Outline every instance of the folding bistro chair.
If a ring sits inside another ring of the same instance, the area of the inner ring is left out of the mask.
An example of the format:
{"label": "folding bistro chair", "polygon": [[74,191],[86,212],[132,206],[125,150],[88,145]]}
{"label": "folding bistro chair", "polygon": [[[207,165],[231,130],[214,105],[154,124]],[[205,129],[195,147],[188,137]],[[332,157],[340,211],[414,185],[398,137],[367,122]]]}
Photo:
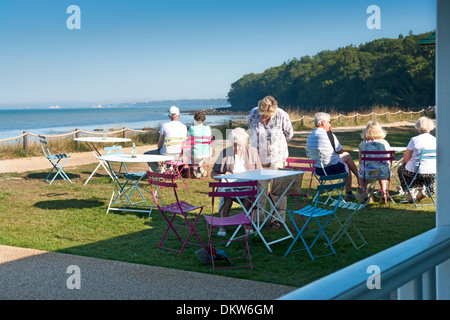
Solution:
{"label": "folding bistro chair", "polygon": [[[197,233],[195,227],[200,216],[204,206],[194,206],[186,202],[179,199],[177,192],[177,185],[174,181],[176,177],[174,174],[166,174],[147,171],[148,176],[154,201],[166,221],[167,221],[168,225],[158,246],[160,248],[177,252],[181,255],[187,243],[188,244],[196,246],[205,247],[201,239]],[[171,188],[173,190],[175,201],[169,204],[164,205],[159,196],[158,188],[161,187]],[[172,230],[175,236],[182,244],[180,249],[176,249],[168,247],[164,247],[163,244],[170,230]],[[188,242],[192,234],[194,234],[199,242],[199,243]],[[196,215],[195,219],[192,223],[188,217],[188,214],[192,214]],[[184,229],[188,230],[187,235],[180,233]],[[185,224],[178,224],[177,220],[181,218],[181,223]],[[197,210],[200,211],[197,213],[192,213]]]}
{"label": "folding bistro chair", "polygon": [[[147,203],[146,199],[145,199],[139,186],[140,181],[145,177],[146,173],[145,171],[139,172],[129,172],[127,167],[125,163],[121,163],[118,171],[115,171],[110,168],[114,180],[116,180],[116,185],[120,188],[116,197],[112,203],[115,203],[120,196],[121,202],[128,205],[136,205],[143,202]],[[104,147],[105,155],[123,155],[122,146],[113,146],[111,147]],[[135,201],[132,200],[132,195],[134,191],[138,192],[141,200]],[[125,182],[123,184],[118,181],[120,177],[125,179]],[[122,173],[122,167],[125,170]],[[124,196],[125,200],[122,198]]]}
{"label": "folding bistro chair", "polygon": [[[386,177],[381,177],[379,169],[367,170],[367,162],[387,162],[390,169],[391,167],[395,151],[361,151],[361,161],[360,165],[363,169],[363,187],[361,197],[357,202],[339,202],[333,201],[329,206],[337,206],[341,209],[345,209],[351,212],[345,219],[343,223],[340,217],[343,215],[343,211],[337,212],[334,216],[339,225],[339,228],[335,234],[331,238],[330,242],[333,243],[337,242],[345,234],[357,251],[368,243],[355,223],[356,218],[361,211],[366,208],[372,196],[375,192],[377,182]],[[390,178],[391,174],[389,174],[387,186],[387,191],[386,198],[390,199],[389,188],[390,186]],[[350,229],[351,227],[358,238],[358,245],[350,233]],[[389,201],[387,208],[390,208],[390,200]],[[383,208],[378,206],[374,208]]]}
{"label": "folding bistro chair", "polygon": [[[372,194],[376,194],[375,188],[376,186],[376,182],[382,180],[387,180],[386,195],[385,195],[388,205],[387,207],[390,208],[390,203],[392,200],[389,193],[390,185],[390,180],[391,174],[389,172],[389,177],[381,177],[381,171],[377,169],[373,170],[368,169],[369,163],[385,163],[388,167],[390,172],[391,172],[392,163],[395,159],[394,155],[396,151],[361,151],[360,164],[360,169],[362,166],[362,173],[363,179],[364,189],[362,193],[364,201],[364,195],[368,194],[369,199]],[[383,198],[382,191],[381,193]]]}
{"label": "folding bistro chair", "polygon": [[[358,214],[365,208],[369,201],[370,197],[365,200],[362,198],[357,202],[339,202],[335,200],[331,203],[330,207],[335,206],[340,209],[343,209],[350,211],[349,215],[345,219],[343,223],[340,217],[343,212],[342,210],[335,213],[334,217],[338,223],[339,227],[335,234],[331,237],[330,242],[333,244],[342,238],[343,235],[345,234],[353,246],[358,250],[367,244],[367,242],[360,230],[355,223]],[[351,227],[358,238],[359,245],[355,240],[350,233],[350,229]]]}
{"label": "folding bistro chair", "polygon": [[[303,193],[294,193],[289,195],[293,198],[298,210],[304,207],[309,196],[311,188],[313,176],[314,176],[316,168],[315,167],[317,160],[311,159],[306,159],[286,158],[287,165],[286,163],[285,169],[290,170],[299,170],[311,173],[310,174],[309,180],[308,186]],[[302,203],[301,207],[297,201],[297,197],[304,197],[303,205]],[[301,184],[300,186],[300,192],[301,192]]]}
{"label": "folding bistro chair", "polygon": [[174,160],[169,160],[164,163],[164,169],[165,173],[170,174],[174,174],[176,177],[181,179],[185,187],[188,187],[182,176],[182,170],[186,167],[188,163],[185,156],[186,151],[191,149],[191,141],[186,139],[185,137],[180,138],[176,137],[177,138],[166,137],[165,140],[166,151],[168,146],[175,145],[180,147],[180,153],[176,156]]}
{"label": "folding bistro chair", "polygon": [[391,195],[391,199],[398,196],[403,196],[404,194],[404,192],[401,187],[401,183],[399,179],[400,178],[401,179],[399,175],[398,179],[395,174],[400,166],[403,164],[403,158],[404,152],[405,151],[401,152],[396,151],[397,157],[399,152],[401,155],[401,156],[396,158],[392,163],[391,170],[391,177],[392,179],[393,177],[397,184],[397,189],[398,193],[396,194]]}
{"label": "folding bistro chair", "polygon": [[[306,179],[307,183],[306,189],[302,190],[302,185],[303,179],[305,175],[299,176],[299,181],[297,185],[293,185],[287,192],[286,195],[288,198],[292,198],[298,210],[304,207],[309,197],[310,192],[313,178],[316,168],[315,169],[316,160],[307,159],[291,158],[287,158],[286,161],[285,170],[298,170],[302,171],[309,172],[309,178]],[[304,197],[302,205],[300,205],[298,199]],[[305,221],[302,216],[298,216],[296,223],[301,217],[304,223]],[[271,193],[269,193],[270,200],[273,202]],[[266,227],[269,228],[270,225],[270,220]]]}
{"label": "folding bistro chair", "polygon": [[[49,184],[52,184],[55,179],[59,174],[63,179],[73,183],[64,171],[63,168],[70,156],[64,153],[60,154],[52,155],[49,149],[47,141],[45,136],[38,135],[39,139],[42,150],[46,158],[48,159],[52,166],[52,169],[44,180],[44,182],[48,180],[54,169],[56,172]],[[63,159],[63,161],[60,165],[60,163]]]}
{"label": "folding bistro chair", "polygon": [[[334,206],[330,211],[329,207],[319,206],[319,200],[321,192],[327,193],[333,190],[337,190],[339,195],[338,201],[340,201],[342,197],[342,193],[345,186],[345,180],[349,173],[345,173],[337,175],[320,176],[319,178],[321,183],[317,186],[318,195],[316,197],[313,205],[309,205],[299,210],[293,211],[288,211],[289,216],[298,232],[292,243],[286,252],[285,256],[292,252],[306,250],[313,261],[316,258],[333,254],[337,255],[325,231],[326,228],[330,221],[334,216],[338,206]],[[322,235],[328,245],[323,249],[329,249],[331,252],[324,254],[313,255],[312,249]],[[300,215],[308,219],[307,220],[300,230],[294,220],[295,215]],[[299,238],[303,244],[304,248],[293,250],[293,247]],[[307,229],[313,220],[316,222],[318,228],[313,230]],[[308,239],[303,236],[310,233],[317,233],[313,240]],[[319,222],[323,219],[323,223]],[[307,244],[307,240],[311,243]],[[326,181],[329,183],[324,183]]]}
{"label": "folding bistro chair", "polygon": [[[191,168],[200,170],[203,167],[194,163],[198,160],[206,162],[206,166],[207,168],[206,172],[206,176],[200,178],[208,178],[210,173],[210,160],[212,152],[212,147],[211,147],[213,136],[207,136],[197,137],[191,136],[189,138],[191,142],[191,150],[188,161],[188,168],[189,178],[191,178]],[[196,154],[199,152],[198,149],[200,149],[202,153]]]}
{"label": "folding bistro chair", "polygon": [[[435,184],[435,179],[430,180],[428,184],[423,184],[422,186],[414,187],[414,185],[417,179],[422,161],[427,160],[436,160],[436,149],[422,149],[419,155],[419,165],[416,170],[415,174],[409,184],[403,174],[401,174],[401,178],[405,183],[407,190],[404,189],[405,193],[399,202],[408,202],[404,198],[409,194],[416,208],[419,206],[436,205],[435,200],[433,196],[430,187]],[[431,199],[433,203],[421,204],[416,203],[414,194],[419,190],[421,190],[427,194]]]}
{"label": "folding bistro chair", "polygon": [[[208,238],[208,244],[207,249],[214,269],[241,268],[248,267],[252,269],[251,255],[250,254],[248,239],[250,233],[249,229],[252,225],[252,213],[255,207],[255,197],[257,194],[257,189],[258,181],[246,181],[242,182],[210,182],[209,185],[212,189],[212,191],[208,193],[212,200],[212,210],[211,215],[204,215],[207,224]],[[243,257],[229,258],[229,260],[244,260],[247,254],[249,263],[250,264],[246,265],[216,268],[214,254],[215,248],[212,247],[213,243],[229,242],[234,242],[238,241],[245,242]],[[215,197],[231,197],[236,199],[242,208],[243,212],[226,217],[215,217],[214,214]],[[215,227],[220,227],[223,226],[237,226],[237,228],[230,240],[212,240],[212,229]],[[243,203],[243,199],[251,201],[252,205],[250,209],[247,212]],[[236,237],[236,235],[243,225],[244,237]]]}
{"label": "folding bistro chair", "polygon": [[[315,163],[319,163],[323,171],[325,176],[327,176],[327,174],[322,161],[322,156],[319,150],[315,149],[313,149],[305,148],[306,153],[308,158],[317,162]],[[333,196],[336,197],[336,190],[329,190],[327,191],[328,196],[324,202],[323,203],[323,204],[327,204],[330,200],[333,201]],[[320,177],[315,170],[314,175],[314,176],[319,183],[326,183],[329,181],[321,179],[320,178]],[[319,195],[319,192],[318,191],[313,199],[314,202]],[[346,202],[344,201],[346,200],[342,199],[339,201]]]}

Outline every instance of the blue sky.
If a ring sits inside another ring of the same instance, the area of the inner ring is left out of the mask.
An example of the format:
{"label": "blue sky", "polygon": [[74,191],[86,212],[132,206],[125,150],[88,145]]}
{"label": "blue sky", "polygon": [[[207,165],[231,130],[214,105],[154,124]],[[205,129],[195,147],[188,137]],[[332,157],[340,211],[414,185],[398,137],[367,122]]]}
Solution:
{"label": "blue sky", "polygon": [[[176,99],[226,98],[231,84],[247,73],[258,73],[292,59],[307,55],[313,56],[322,50],[332,50],[349,45],[359,45],[382,37],[397,38],[399,34],[407,35],[411,29],[415,35],[435,29],[435,0],[349,0],[345,1],[327,0],[316,1],[292,0],[51,0],[0,0],[0,106],[48,104],[71,105],[86,105],[136,101]],[[65,12],[70,5],[77,5],[81,11],[81,30],[69,30],[65,22],[72,15]],[[370,5],[377,5],[381,12],[381,29],[367,29],[366,22],[370,15],[366,11]]]}

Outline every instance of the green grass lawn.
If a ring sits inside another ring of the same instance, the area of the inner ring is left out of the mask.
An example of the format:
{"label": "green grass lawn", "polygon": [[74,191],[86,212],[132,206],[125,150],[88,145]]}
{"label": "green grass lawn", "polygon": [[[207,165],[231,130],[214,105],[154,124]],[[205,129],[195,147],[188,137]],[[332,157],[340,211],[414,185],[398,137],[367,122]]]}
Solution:
{"label": "green grass lawn", "polygon": [[[154,210],[151,216],[141,213],[106,211],[114,185],[105,172],[99,171],[87,185],[82,185],[97,164],[66,169],[74,184],[58,179],[51,185],[43,182],[48,171],[19,174],[5,174],[0,176],[0,244],[37,249],[179,269],[295,286],[301,286],[433,228],[435,224],[435,206],[415,208],[412,204],[392,204],[391,209],[366,209],[358,216],[357,223],[369,244],[357,251],[345,237],[334,245],[338,256],[328,256],[312,261],[306,252],[296,252],[284,257],[285,252],[290,244],[290,240],[273,245],[273,253],[269,252],[257,235],[251,237],[250,247],[254,269],[212,270],[212,266],[201,264],[195,253],[197,247],[189,246],[180,254],[156,248],[167,225],[158,210]],[[208,180],[186,180],[189,187],[179,191],[180,198],[195,205],[204,205],[203,214],[211,214],[211,202],[208,196]],[[414,129],[394,128],[388,130],[388,140],[394,146],[405,145],[414,134]],[[338,137],[347,150],[356,149],[360,140],[359,133],[339,133]],[[291,156],[304,157],[304,136],[297,136],[290,144]],[[203,241],[207,241],[206,223],[201,216],[196,228]],[[268,240],[284,235],[283,231],[270,229],[263,232]],[[233,244],[225,250],[231,256],[241,244]],[[167,189],[162,191],[162,198],[170,201],[174,198]],[[337,223],[333,220],[328,227],[330,236],[337,228]],[[170,235],[167,245],[177,246],[178,242]],[[337,212],[342,216],[348,214],[343,208]],[[323,249],[323,243],[317,243],[317,249]],[[288,208],[295,208],[290,200]],[[392,183],[391,190],[395,190],[396,184]]]}

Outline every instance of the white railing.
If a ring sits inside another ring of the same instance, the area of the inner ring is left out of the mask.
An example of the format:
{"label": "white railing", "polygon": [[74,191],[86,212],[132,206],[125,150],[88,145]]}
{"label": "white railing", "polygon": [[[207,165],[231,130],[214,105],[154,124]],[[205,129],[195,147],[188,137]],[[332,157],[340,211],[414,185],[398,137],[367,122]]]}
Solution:
{"label": "white railing", "polygon": [[[444,225],[431,230],[338,271],[279,298],[281,300],[320,300],[391,299],[392,293],[401,288],[398,299],[438,299],[436,292],[436,284],[439,279],[436,275],[436,267],[450,259],[450,226]],[[403,289],[404,296],[400,296]]]}

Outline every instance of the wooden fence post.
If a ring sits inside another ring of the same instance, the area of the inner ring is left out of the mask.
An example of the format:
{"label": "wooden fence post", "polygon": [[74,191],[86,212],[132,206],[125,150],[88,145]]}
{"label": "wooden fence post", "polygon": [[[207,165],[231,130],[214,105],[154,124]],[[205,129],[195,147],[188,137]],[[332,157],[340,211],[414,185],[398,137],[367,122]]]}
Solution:
{"label": "wooden fence post", "polygon": [[126,131],[124,126],[123,128],[124,130],[122,132],[122,137],[125,138],[126,136]]}
{"label": "wooden fence post", "polygon": [[28,135],[27,131],[23,131],[23,134],[25,134],[23,137],[23,148],[25,153],[29,152],[28,151]]}
{"label": "wooden fence post", "polygon": [[[75,130],[75,138],[79,138],[79,130],[77,127]],[[79,141],[75,141],[76,147],[79,147]]]}
{"label": "wooden fence post", "polygon": [[338,116],[338,120],[340,126],[342,124],[341,119],[342,115],[340,114]]}

